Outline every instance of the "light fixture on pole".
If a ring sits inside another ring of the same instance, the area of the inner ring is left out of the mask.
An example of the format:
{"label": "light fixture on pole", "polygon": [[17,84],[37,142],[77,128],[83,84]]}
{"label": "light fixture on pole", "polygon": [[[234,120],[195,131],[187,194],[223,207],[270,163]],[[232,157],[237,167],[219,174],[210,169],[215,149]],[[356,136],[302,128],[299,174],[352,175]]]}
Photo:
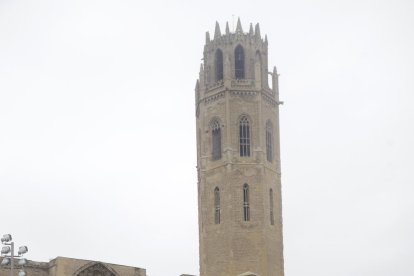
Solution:
{"label": "light fixture on pole", "polygon": [[14,276],[14,259],[18,259],[19,260],[18,264],[22,267],[19,272],[17,276],[26,276],[26,272],[23,270],[23,266],[27,263],[26,259],[22,258],[23,255],[28,252],[28,247],[26,246],[20,246],[18,251],[18,255],[16,257],[14,254],[14,242],[12,241],[12,237],[10,234],[6,234],[0,239],[2,244],[4,245],[1,249],[1,254],[3,258],[2,262],[0,264],[2,266],[6,266],[10,264],[10,276]]}

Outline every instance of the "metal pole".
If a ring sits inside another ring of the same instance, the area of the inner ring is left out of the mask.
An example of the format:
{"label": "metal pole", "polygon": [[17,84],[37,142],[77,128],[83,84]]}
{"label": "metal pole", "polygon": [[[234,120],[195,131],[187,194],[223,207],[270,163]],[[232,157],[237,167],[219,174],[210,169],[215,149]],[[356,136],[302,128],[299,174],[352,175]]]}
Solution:
{"label": "metal pole", "polygon": [[11,242],[11,269],[10,276],[11,276],[15,275],[13,274],[14,264],[14,242]]}

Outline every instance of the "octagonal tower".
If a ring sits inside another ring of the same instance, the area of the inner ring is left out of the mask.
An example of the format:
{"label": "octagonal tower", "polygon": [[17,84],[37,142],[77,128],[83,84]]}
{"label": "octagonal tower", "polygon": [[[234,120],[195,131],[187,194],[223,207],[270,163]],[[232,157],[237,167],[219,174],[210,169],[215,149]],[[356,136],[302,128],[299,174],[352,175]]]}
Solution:
{"label": "octagonal tower", "polygon": [[[200,259],[200,276],[235,276],[239,275],[284,276],[283,263],[282,216],[280,169],[278,77],[275,66],[272,72],[268,72],[268,38],[262,39],[259,26],[250,24],[249,32],[244,32],[239,19],[235,32],[230,32],[228,24],[223,35],[217,22],[213,40],[207,32],[204,56],[195,90],[196,106],[198,194]],[[272,77],[269,88],[268,76]]]}

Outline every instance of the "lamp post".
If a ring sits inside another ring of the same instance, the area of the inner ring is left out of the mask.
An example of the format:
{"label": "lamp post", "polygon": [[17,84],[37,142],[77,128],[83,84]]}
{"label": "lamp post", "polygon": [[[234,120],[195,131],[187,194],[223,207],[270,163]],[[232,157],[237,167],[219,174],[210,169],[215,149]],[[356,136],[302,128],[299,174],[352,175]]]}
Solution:
{"label": "lamp post", "polygon": [[[1,254],[3,258],[3,259],[0,265],[5,266],[9,264],[10,264],[10,276],[14,276],[14,260],[15,258],[19,259],[18,265],[23,266],[27,263],[26,258],[22,258],[24,254],[28,252],[28,247],[26,246],[20,246],[18,251],[18,255],[16,257],[14,254],[14,243],[12,240],[12,236],[9,234],[5,234],[1,239],[1,243],[4,245],[1,249]],[[26,276],[26,272],[22,269],[21,268],[17,276]]]}

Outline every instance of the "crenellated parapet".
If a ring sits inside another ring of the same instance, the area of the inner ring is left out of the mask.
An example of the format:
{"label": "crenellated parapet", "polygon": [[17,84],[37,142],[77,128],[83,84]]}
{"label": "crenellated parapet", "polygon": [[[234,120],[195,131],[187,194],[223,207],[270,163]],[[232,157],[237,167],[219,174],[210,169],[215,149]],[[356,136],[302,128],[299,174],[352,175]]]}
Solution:
{"label": "crenellated parapet", "polygon": [[239,42],[245,44],[243,43],[247,43],[253,45],[258,49],[263,50],[267,50],[267,36],[263,39],[261,36],[259,23],[255,24],[254,32],[253,29],[253,25],[251,22],[250,25],[249,32],[244,32],[241,26],[240,19],[238,21],[236,30],[234,32],[230,32],[228,22],[226,24],[226,31],[222,36],[220,28],[218,21],[216,24],[214,34],[214,39],[210,41],[210,35],[208,31],[206,34],[206,42],[204,50],[206,51],[214,49],[221,46],[228,45]]}
{"label": "crenellated parapet", "polygon": [[[203,64],[201,65],[198,83],[196,90],[196,99],[200,100],[214,93],[218,93],[225,90],[248,90],[265,91],[277,99],[277,74],[268,71],[268,46],[267,35],[262,39],[259,23],[254,25],[250,23],[248,32],[244,32],[240,19],[238,19],[235,31],[231,32],[227,21],[224,33],[222,33],[219,23],[216,22],[213,39],[212,40],[209,32],[206,33],[206,41],[203,54]],[[269,87],[268,76],[272,76],[271,87]]]}

